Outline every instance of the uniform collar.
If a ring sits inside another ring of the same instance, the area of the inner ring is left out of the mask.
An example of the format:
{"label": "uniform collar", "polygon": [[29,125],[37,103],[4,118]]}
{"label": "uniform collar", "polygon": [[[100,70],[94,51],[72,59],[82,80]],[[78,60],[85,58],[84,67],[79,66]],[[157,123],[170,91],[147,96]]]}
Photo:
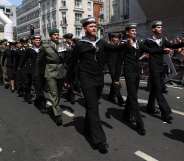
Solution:
{"label": "uniform collar", "polygon": [[84,37],[80,40],[78,41],[83,42],[84,42],[92,44],[95,48],[96,46],[96,44],[101,40],[98,38],[97,37],[95,41],[90,40],[88,37]]}

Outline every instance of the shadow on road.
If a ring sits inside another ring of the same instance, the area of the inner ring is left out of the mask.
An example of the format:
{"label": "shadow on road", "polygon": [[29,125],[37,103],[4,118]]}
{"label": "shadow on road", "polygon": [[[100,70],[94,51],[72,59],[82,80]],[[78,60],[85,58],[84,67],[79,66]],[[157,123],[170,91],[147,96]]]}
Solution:
{"label": "shadow on road", "polygon": [[179,129],[173,129],[169,132],[171,133],[164,133],[165,136],[171,139],[183,142],[184,144],[184,131]]}
{"label": "shadow on road", "polygon": [[[63,127],[65,127],[74,126],[77,132],[84,137],[91,147],[92,148],[94,149],[94,145],[93,145],[88,133],[86,132],[85,127],[85,118],[81,116],[77,117],[75,117],[73,121],[69,123],[63,125]],[[114,129],[113,128],[111,125],[104,121],[101,121],[101,124],[106,127],[110,129]]]}
{"label": "shadow on road", "polygon": [[113,117],[117,120],[129,127],[131,129],[136,130],[136,125],[128,122],[126,121],[125,120],[123,116],[124,116],[124,109],[110,108],[108,108],[106,112],[106,116],[109,120],[112,116]]}

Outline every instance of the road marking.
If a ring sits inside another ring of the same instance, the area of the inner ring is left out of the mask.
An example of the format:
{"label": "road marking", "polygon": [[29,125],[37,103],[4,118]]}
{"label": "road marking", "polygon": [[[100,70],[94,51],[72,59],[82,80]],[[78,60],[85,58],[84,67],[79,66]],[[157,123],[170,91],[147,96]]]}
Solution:
{"label": "road marking", "polygon": [[[171,88],[183,90],[184,88],[180,87],[179,87],[176,85],[165,85],[169,88]],[[140,83],[143,84],[147,85],[147,81],[141,80],[140,79]],[[120,78],[120,80],[125,81],[125,79],[124,78]]]}
{"label": "road marking", "polygon": [[[176,110],[172,109],[172,112],[179,115],[184,116],[184,112],[183,112]],[[147,104],[148,102],[148,100],[142,99],[138,99],[138,102],[142,104]],[[125,101],[127,97],[126,96],[122,96],[124,100],[125,98]],[[158,105],[155,106],[158,107]]]}
{"label": "road marking", "polygon": [[72,113],[68,111],[64,110],[63,113],[64,114],[68,116],[68,117],[72,117],[76,116]]}
{"label": "road marking", "polygon": [[[147,104],[148,102],[148,100],[140,99],[138,99],[138,102],[143,104]],[[125,101],[127,97],[126,96],[122,96]]]}
{"label": "road marking", "polygon": [[143,159],[147,161],[160,161],[147,154],[141,151],[136,151],[134,154]]}
{"label": "road marking", "polygon": [[174,86],[170,85],[165,85],[170,88],[178,89],[182,90],[183,88],[182,87],[178,87],[173,85]]}
{"label": "road marking", "polygon": [[184,112],[183,112],[176,110],[172,109],[172,112],[176,114],[184,116]]}

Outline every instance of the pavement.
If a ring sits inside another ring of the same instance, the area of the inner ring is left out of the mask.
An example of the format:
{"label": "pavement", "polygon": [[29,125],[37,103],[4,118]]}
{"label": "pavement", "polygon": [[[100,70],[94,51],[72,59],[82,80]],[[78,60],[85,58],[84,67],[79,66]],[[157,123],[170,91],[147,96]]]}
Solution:
{"label": "pavement", "polygon": [[[146,161],[183,161],[184,155],[184,96],[184,91],[183,87],[176,88],[176,86],[172,86],[168,87],[168,93],[166,97],[173,110],[173,115],[174,119],[172,124],[164,124],[160,119],[159,115],[153,117],[144,112],[142,112],[144,122],[147,133],[146,136],[139,136],[136,131],[123,122],[122,115],[124,107],[121,107],[111,103],[106,100],[106,95],[109,91],[109,78],[106,76],[106,84],[104,88],[104,94],[100,102],[100,112],[103,128],[107,136],[107,140],[109,145],[109,153],[105,154],[101,154],[97,151],[92,149],[89,143],[85,138],[83,134],[83,130],[85,111],[82,98],[78,97],[75,105],[71,105],[70,103],[63,99],[61,101],[63,112],[63,118],[64,122],[63,126],[58,127],[49,115],[45,114],[41,114],[37,108],[24,102],[22,98],[17,97],[16,93],[12,93],[8,90],[0,86],[0,161]],[[140,85],[139,96],[139,101],[141,105],[145,106],[148,96],[148,92],[144,90],[145,88],[146,82],[142,81]],[[125,98],[126,96],[126,88],[124,80],[122,78],[122,93]]]}

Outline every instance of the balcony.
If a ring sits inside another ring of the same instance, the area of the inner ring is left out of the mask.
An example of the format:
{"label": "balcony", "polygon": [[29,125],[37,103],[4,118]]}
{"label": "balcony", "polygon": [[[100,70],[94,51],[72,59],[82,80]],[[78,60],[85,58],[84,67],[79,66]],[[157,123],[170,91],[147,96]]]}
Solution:
{"label": "balcony", "polygon": [[84,10],[83,8],[79,6],[75,6],[74,8],[74,12],[82,12],[83,14]]}
{"label": "balcony", "polygon": [[65,11],[69,9],[65,6],[62,6],[58,9],[61,11]]}

